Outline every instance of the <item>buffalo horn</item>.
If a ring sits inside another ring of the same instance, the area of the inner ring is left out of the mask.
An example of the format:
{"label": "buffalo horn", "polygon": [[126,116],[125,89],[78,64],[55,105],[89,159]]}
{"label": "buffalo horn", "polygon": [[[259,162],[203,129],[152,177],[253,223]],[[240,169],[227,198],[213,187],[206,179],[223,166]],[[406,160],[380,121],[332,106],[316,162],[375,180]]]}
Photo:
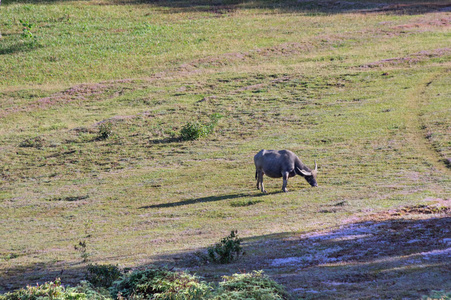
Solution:
{"label": "buffalo horn", "polygon": [[297,167],[297,170],[305,176],[311,176],[312,174],[312,173],[301,169]]}

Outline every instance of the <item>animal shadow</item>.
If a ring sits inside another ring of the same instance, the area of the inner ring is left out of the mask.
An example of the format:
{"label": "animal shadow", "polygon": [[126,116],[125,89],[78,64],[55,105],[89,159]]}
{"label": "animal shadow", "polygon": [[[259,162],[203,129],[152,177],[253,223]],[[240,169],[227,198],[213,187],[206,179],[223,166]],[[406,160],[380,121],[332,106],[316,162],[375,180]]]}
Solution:
{"label": "animal shadow", "polygon": [[240,193],[238,194],[232,194],[216,196],[210,196],[198,198],[189,199],[177,202],[171,203],[164,203],[152,205],[144,206],[143,206],[138,209],[166,208],[171,207],[173,207],[182,206],[187,205],[208,202],[213,202],[217,201],[235,199],[249,197],[253,198],[254,197],[259,197],[264,196],[269,194],[254,194]]}

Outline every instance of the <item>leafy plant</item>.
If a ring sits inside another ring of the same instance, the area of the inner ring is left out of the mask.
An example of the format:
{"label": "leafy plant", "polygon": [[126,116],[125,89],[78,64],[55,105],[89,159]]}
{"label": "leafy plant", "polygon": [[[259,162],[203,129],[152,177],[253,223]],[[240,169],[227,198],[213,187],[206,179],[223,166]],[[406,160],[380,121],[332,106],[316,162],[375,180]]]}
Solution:
{"label": "leafy plant", "polygon": [[19,257],[19,255],[15,253],[10,253],[0,256],[0,259],[3,260],[7,261]]}
{"label": "leafy plant", "polygon": [[88,261],[89,253],[87,252],[87,248],[86,241],[80,241],[77,246],[76,244],[74,247],[75,251],[76,249],[80,254],[81,259],[82,257],[83,262],[87,262]]}
{"label": "leafy plant", "polygon": [[209,132],[207,126],[201,123],[197,122],[187,122],[181,130],[181,136],[182,140],[194,140],[207,136]]}
{"label": "leafy plant", "polygon": [[31,23],[28,21],[24,20],[20,20],[20,22],[23,28],[22,35],[22,37],[27,38],[33,38],[33,32],[32,34],[31,30],[34,26],[35,28],[35,24]]}
{"label": "leafy plant", "polygon": [[99,125],[98,138],[100,140],[104,140],[109,138],[113,133],[113,124],[110,122],[105,122]]}
{"label": "leafy plant", "polygon": [[210,261],[214,262],[218,262],[222,264],[230,263],[234,260],[238,259],[243,252],[242,251],[241,243],[242,239],[238,238],[236,229],[235,231],[231,231],[230,235],[224,238],[218,243],[214,246],[208,248],[208,254]]}
{"label": "leafy plant", "polygon": [[433,299],[442,300],[450,300],[451,298],[451,291],[446,292],[442,290],[440,291],[433,291],[428,295],[430,296],[423,296],[422,299],[433,300]]}
{"label": "leafy plant", "polygon": [[58,299],[71,300],[109,300],[113,298],[123,300],[127,299],[182,300],[194,300],[201,299],[224,300],[257,299],[280,300],[289,299],[288,295],[284,288],[259,271],[255,271],[251,273],[235,274],[231,276],[223,276],[223,282],[216,284],[206,282],[185,272],[176,272],[163,268],[153,268],[141,271],[136,271],[125,275],[119,280],[115,281],[109,291],[105,287],[103,280],[108,277],[107,281],[111,282],[112,278],[120,275],[119,269],[115,266],[108,265],[104,266],[90,265],[91,274],[95,274],[96,280],[102,277],[97,285],[91,282],[85,281],[74,287],[64,286],[59,278],[54,281],[34,286],[29,286],[0,296],[0,300],[54,300]]}
{"label": "leafy plant", "polygon": [[254,271],[251,273],[235,274],[231,276],[223,276],[224,281],[220,283],[221,292],[213,299],[220,300],[260,299],[275,300],[279,300],[288,299],[289,297],[283,286],[278,284],[267,276],[263,274],[263,271]]}
{"label": "leafy plant", "polygon": [[69,287],[65,287],[61,284],[61,280],[58,278],[53,281],[44,283],[44,284],[33,286],[28,286],[13,292],[7,293],[3,295],[0,295],[0,300],[51,300],[55,299],[80,300],[93,300],[108,299],[97,292],[87,285],[76,287],[78,288]]}
{"label": "leafy plant", "polygon": [[206,123],[202,123],[198,121],[193,122],[189,122],[182,127],[181,132],[181,139],[186,141],[189,140],[195,140],[206,136],[213,132],[220,118],[223,116],[219,114],[214,114],[210,116],[210,122]]}
{"label": "leafy plant", "polygon": [[126,275],[120,280],[116,282],[110,290],[113,296],[122,299],[172,299],[177,300],[202,299],[207,297],[213,289],[210,285],[200,280],[196,277],[183,272],[174,272],[164,268],[153,268],[142,271],[136,271]]}
{"label": "leafy plant", "polygon": [[111,286],[115,280],[119,279],[122,274],[120,270],[117,265],[97,265],[89,264],[88,267],[87,279],[93,286],[98,287],[105,287],[107,288]]}

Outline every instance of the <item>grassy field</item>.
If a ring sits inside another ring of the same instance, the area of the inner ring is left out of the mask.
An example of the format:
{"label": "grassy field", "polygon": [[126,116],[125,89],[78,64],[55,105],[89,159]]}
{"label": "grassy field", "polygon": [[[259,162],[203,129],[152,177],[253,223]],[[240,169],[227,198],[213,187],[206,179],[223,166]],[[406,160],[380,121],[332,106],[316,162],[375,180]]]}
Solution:
{"label": "grassy field", "polygon": [[[0,292],[61,277],[64,283],[73,284],[84,278],[87,263],[117,264],[121,267],[138,268],[151,264],[168,264],[215,280],[226,274],[262,269],[287,288],[294,298],[323,299],[419,298],[436,290],[451,291],[450,237],[451,217],[451,1],[386,1],[372,0],[340,1],[132,1],[34,1],[4,0],[0,8],[0,231]],[[310,167],[319,162],[318,188],[311,188],[300,176],[289,179],[288,193],[281,193],[282,180],[265,178],[266,195],[255,188],[253,156],[261,149],[291,149]],[[205,249],[235,229],[244,240],[245,256],[231,265],[206,264],[201,258]],[[214,113],[221,116],[213,134],[195,141],[181,141],[179,132],[187,122],[207,122]],[[111,136],[101,139],[102,124],[110,126]],[[73,247],[85,241],[85,254]]]}

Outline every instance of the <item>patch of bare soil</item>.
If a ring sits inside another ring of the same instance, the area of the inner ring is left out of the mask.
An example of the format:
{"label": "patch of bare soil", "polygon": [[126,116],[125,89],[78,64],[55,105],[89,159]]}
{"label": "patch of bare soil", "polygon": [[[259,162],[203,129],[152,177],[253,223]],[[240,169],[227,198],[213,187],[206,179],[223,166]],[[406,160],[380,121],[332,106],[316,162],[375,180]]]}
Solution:
{"label": "patch of bare soil", "polygon": [[448,55],[451,55],[451,48],[442,48],[438,49],[432,50],[427,50],[415,53],[405,57],[392,58],[388,59],[381,60],[360,66],[362,68],[373,68],[380,67],[393,66],[405,64],[415,64],[428,59],[440,57]]}
{"label": "patch of bare soil", "polygon": [[257,55],[261,57],[265,56],[290,55],[299,53],[302,51],[307,51],[314,47],[306,43],[285,43],[274,47],[260,48],[246,52],[236,52],[221,54],[223,55],[204,57],[206,58],[201,58],[180,66],[179,70],[191,71],[192,72],[198,68],[207,67],[219,67],[250,60],[255,59]]}
{"label": "patch of bare soil", "polygon": [[[179,66],[175,71],[181,73],[186,73],[190,74],[199,72],[199,69],[207,67],[221,67],[241,62],[254,60],[259,61],[261,58],[270,57],[291,56],[303,53],[307,53],[315,49],[329,47],[346,39],[348,37],[336,35],[337,36],[328,35],[326,36],[319,36],[315,41],[309,42],[304,42],[300,43],[296,42],[284,43],[270,47],[260,48],[255,49],[245,52],[237,52],[227,53],[220,55],[201,58]],[[162,72],[159,76],[169,75],[164,72]]]}
{"label": "patch of bare soil", "polygon": [[[235,52],[201,58],[189,62],[172,69],[168,69],[157,73],[145,80],[151,82],[162,78],[188,76],[203,72],[210,67],[220,67],[247,61],[256,60],[266,57],[287,56],[310,52],[314,48],[326,47],[330,46],[346,38],[345,37],[333,36],[319,37],[317,43],[308,42],[302,43],[285,43],[271,47],[259,48],[246,52]],[[82,84],[74,86],[68,89],[26,104],[22,106],[7,108],[0,112],[0,118],[5,117],[13,113],[26,112],[37,110],[41,110],[72,103],[91,101],[101,101],[121,94],[126,89],[134,89],[132,79],[124,79],[93,84]],[[248,89],[253,89],[253,86]]]}
{"label": "patch of bare soil", "polygon": [[41,110],[74,102],[81,102],[98,99],[100,100],[105,99],[104,94],[110,94],[110,97],[121,93],[122,88],[119,85],[123,83],[127,83],[130,81],[123,80],[121,81],[114,81],[106,83],[86,84],[82,84],[74,86],[68,89],[54,94],[48,97],[41,98],[22,106],[4,109],[0,114],[0,117],[4,117],[12,113],[27,112],[37,110]]}
{"label": "patch of bare soil", "polygon": [[[443,16],[439,18],[434,18],[420,19],[416,21],[411,23],[394,26],[393,29],[398,30],[402,30],[414,28],[419,28],[426,29],[430,27],[451,27],[451,16],[443,15],[445,16]],[[450,7],[451,9],[451,4]]]}
{"label": "patch of bare soil", "polygon": [[445,12],[451,10],[451,3],[444,1],[413,1],[405,3],[396,3],[383,5],[374,9],[366,10],[368,12],[378,12],[398,14],[414,14],[436,12]]}

